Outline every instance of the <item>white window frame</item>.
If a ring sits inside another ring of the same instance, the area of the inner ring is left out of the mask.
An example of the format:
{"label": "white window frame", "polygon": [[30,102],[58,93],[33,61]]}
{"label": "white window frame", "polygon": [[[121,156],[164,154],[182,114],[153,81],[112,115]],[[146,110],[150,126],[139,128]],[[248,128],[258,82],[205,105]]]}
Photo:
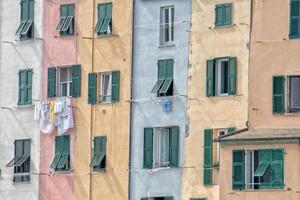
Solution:
{"label": "white window frame", "polygon": [[[170,128],[166,127],[156,127],[158,128],[154,128],[153,143],[153,166],[154,168],[158,168],[169,167],[170,162],[169,157],[169,151],[170,139],[169,141],[170,136],[170,132],[171,132]],[[168,149],[167,150],[166,162],[163,161],[161,156],[162,152],[161,144],[162,134],[162,130],[164,130],[168,131],[167,138],[167,140],[168,146],[164,148]]]}
{"label": "white window frame", "polygon": [[[100,73],[100,82],[99,80],[100,85],[99,102],[102,103],[111,103],[112,101],[112,72],[102,72],[104,73]],[[106,87],[105,88],[104,81],[105,79],[104,78],[105,76],[109,76],[110,77],[109,82],[110,95],[107,95],[107,93],[104,95],[105,92],[104,91]],[[104,98],[105,96],[105,100]]]}
{"label": "white window frame", "polygon": [[225,61],[228,62],[228,68],[229,66],[229,59],[227,58],[223,58],[219,59],[216,59],[216,66],[215,71],[216,69],[215,78],[215,87],[216,95],[219,96],[226,96],[230,95],[228,93],[228,87],[227,89],[227,93],[221,93],[222,84],[221,83],[221,78],[222,76],[221,71],[221,67],[222,67],[221,63]]}
{"label": "white window frame", "polygon": [[[72,67],[70,66],[66,66],[68,67],[58,67],[57,78],[58,82],[57,80],[57,89],[58,93],[57,93],[59,97],[69,97],[71,96],[71,92],[72,76]],[[67,75],[69,79],[68,81],[61,82],[61,70],[64,69],[68,69]],[[62,90],[63,90],[62,88],[63,84],[67,84],[67,95],[65,96],[62,95]]]}
{"label": "white window frame", "polygon": [[[160,10],[160,45],[172,45],[174,42],[174,33],[175,28],[174,24],[175,18],[175,6],[171,5],[173,6],[169,6],[161,7]],[[165,20],[165,14],[166,10],[169,10],[169,20],[167,23]],[[167,26],[168,28],[169,26],[168,33],[169,41],[166,41],[165,34]],[[172,18],[172,11],[173,13],[174,18]]]}

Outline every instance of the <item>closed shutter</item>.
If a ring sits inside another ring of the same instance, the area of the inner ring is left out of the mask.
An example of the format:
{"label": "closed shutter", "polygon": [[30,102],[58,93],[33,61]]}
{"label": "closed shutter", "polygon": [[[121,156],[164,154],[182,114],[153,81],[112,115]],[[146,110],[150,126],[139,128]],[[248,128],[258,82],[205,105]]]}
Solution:
{"label": "closed shutter", "polygon": [[97,102],[97,74],[95,73],[89,73],[88,78],[88,103],[91,104],[96,104]]}
{"label": "closed shutter", "polygon": [[206,95],[207,97],[214,96],[215,96],[215,71],[214,60],[207,60],[206,78]]}
{"label": "closed shutter", "polygon": [[300,37],[300,1],[298,0],[291,0],[290,5],[290,34],[289,32],[290,38],[296,38]]}
{"label": "closed shutter", "polygon": [[27,95],[26,89],[27,81],[27,74],[25,70],[24,71],[20,71],[19,74],[19,91],[18,104],[20,105],[24,105],[26,103]]}
{"label": "closed shutter", "polygon": [[179,155],[179,127],[177,126],[176,126],[169,128],[171,129],[170,133],[170,137],[169,142],[170,140],[169,149],[169,154],[170,158],[169,159],[170,163],[170,167],[178,167]]}
{"label": "closed shutter", "polygon": [[79,97],[81,93],[81,66],[79,65],[73,65],[72,68],[72,86],[71,93],[73,97]]}
{"label": "closed shutter", "polygon": [[26,90],[27,88],[27,93],[26,104],[31,104],[32,102],[32,77],[33,73],[32,70],[27,70],[27,86]]}
{"label": "closed shutter", "polygon": [[212,158],[213,134],[213,130],[211,129],[205,129],[204,132],[204,171],[203,178],[204,176],[203,184],[206,186],[208,186],[212,184],[212,162],[213,156]]}
{"label": "closed shutter", "polygon": [[275,189],[283,189],[284,187],[284,150],[282,149],[273,149],[272,152],[272,160],[271,164],[272,174],[272,188]]}
{"label": "closed shutter", "polygon": [[120,71],[113,71],[112,74],[112,102],[117,102],[119,101],[120,85]]}
{"label": "closed shutter", "polygon": [[235,190],[240,190],[244,189],[245,185],[245,178],[244,180],[245,174],[245,151],[243,150],[235,150],[237,151],[233,151],[233,156],[232,177],[232,189]]}
{"label": "closed shutter", "polygon": [[284,103],[285,105],[285,91],[284,87],[285,83],[285,79],[284,76],[275,76],[277,77],[273,77],[273,113],[281,114],[285,112]]}
{"label": "closed shutter", "polygon": [[153,128],[145,128],[144,131],[144,150],[143,167],[146,168],[151,169],[153,164]]}
{"label": "closed shutter", "polygon": [[232,5],[230,2],[229,4],[225,4],[224,7],[224,11],[223,11],[224,13],[223,14],[225,15],[224,20],[224,25],[231,25],[232,23]]}
{"label": "closed shutter", "polygon": [[47,90],[48,98],[52,98],[56,96],[56,68],[54,67],[50,67],[52,68],[48,68],[48,78],[47,85],[48,83],[47,88],[48,86]]}
{"label": "closed shutter", "polygon": [[236,93],[236,57],[230,57],[229,60],[229,66],[228,70],[229,68],[228,75],[228,94],[231,95],[235,95]]}
{"label": "closed shutter", "polygon": [[224,18],[223,15],[223,7],[220,5],[216,5],[215,12],[215,26],[222,26],[223,24],[224,19],[222,18]]}

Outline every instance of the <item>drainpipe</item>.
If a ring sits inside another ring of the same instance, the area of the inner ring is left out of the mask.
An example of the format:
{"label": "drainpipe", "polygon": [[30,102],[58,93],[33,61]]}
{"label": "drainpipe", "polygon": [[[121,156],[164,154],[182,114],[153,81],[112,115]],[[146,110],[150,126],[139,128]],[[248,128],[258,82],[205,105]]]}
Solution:
{"label": "drainpipe", "polygon": [[132,149],[132,145],[131,147],[133,137],[132,132],[133,132],[132,123],[133,102],[133,80],[134,58],[134,36],[135,30],[134,26],[135,18],[135,0],[132,0],[132,24],[131,43],[131,68],[130,91],[130,117],[129,122],[130,120],[129,127],[129,160],[128,165],[129,163],[128,170],[128,200],[132,199],[131,198],[131,178],[132,160],[132,155],[131,157]]}

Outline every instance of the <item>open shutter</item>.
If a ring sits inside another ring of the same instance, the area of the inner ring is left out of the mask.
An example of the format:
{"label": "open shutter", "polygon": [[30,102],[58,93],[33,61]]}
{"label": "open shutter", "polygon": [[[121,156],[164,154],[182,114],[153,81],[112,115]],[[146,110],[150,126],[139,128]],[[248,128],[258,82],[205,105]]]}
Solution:
{"label": "open shutter", "polygon": [[56,96],[56,68],[54,67],[50,67],[52,68],[48,68],[48,80],[47,85],[48,83],[47,88],[48,86],[47,90],[48,98],[52,98]]}
{"label": "open shutter", "polygon": [[236,57],[230,57],[229,60],[228,81],[228,91],[229,95],[235,95],[236,93],[236,59],[237,61]]}
{"label": "open shutter", "polygon": [[169,149],[169,155],[170,167],[178,167],[179,153],[179,127],[177,126],[173,126],[175,127],[171,127],[170,136],[169,142],[170,140]]}
{"label": "open shutter", "polygon": [[112,102],[117,102],[119,101],[120,85],[120,71],[113,71],[112,74]]}
{"label": "open shutter", "polygon": [[236,128],[235,127],[231,127],[229,128],[228,129],[228,133],[232,133],[236,131]]}
{"label": "open shutter", "polygon": [[173,59],[170,59],[162,61],[164,62],[164,68],[165,72],[164,77],[165,78],[164,81],[163,86],[162,84],[160,91],[158,91],[162,94],[167,94],[172,83],[173,79],[173,67],[174,61]]}
{"label": "open shutter", "polygon": [[284,150],[282,149],[273,149],[272,152],[272,159],[271,163],[272,175],[272,188],[275,189],[283,189],[284,187]]}
{"label": "open shutter", "polygon": [[214,60],[207,60],[206,83],[206,95],[207,97],[214,96],[215,96],[215,71]]}
{"label": "open shutter", "polygon": [[[272,160],[272,149],[261,149],[263,150],[259,150],[259,164],[270,163]],[[259,187],[261,189],[266,189],[271,188],[271,183],[269,182],[263,182],[261,179]],[[267,168],[266,170],[268,170]]]}
{"label": "open shutter", "polygon": [[275,76],[277,77],[273,77],[273,113],[281,114],[285,112],[284,103],[285,105],[285,91],[284,87],[285,83],[285,79],[284,76]]}
{"label": "open shutter", "polygon": [[300,37],[300,1],[296,0],[291,0],[290,5],[290,34],[289,32],[290,38],[296,38]]}
{"label": "open shutter", "polygon": [[97,73],[89,73],[88,78],[88,103],[91,104],[96,104],[97,102]]}
{"label": "open shutter", "polygon": [[72,68],[72,86],[71,93],[73,97],[79,97],[81,92],[81,66],[79,65],[73,65]]}
{"label": "open shutter", "polygon": [[212,184],[212,159],[213,159],[212,155],[213,137],[213,130],[211,129],[205,129],[204,132],[204,171],[203,178],[204,176],[203,184],[206,186],[208,186]]}
{"label": "open shutter", "polygon": [[145,128],[144,131],[144,150],[143,167],[146,168],[151,169],[153,164],[153,128]]}
{"label": "open shutter", "polygon": [[245,178],[244,180],[245,174],[245,151],[243,150],[235,150],[237,151],[233,151],[233,156],[232,177],[232,189],[235,190],[240,190],[244,189],[245,185]]}

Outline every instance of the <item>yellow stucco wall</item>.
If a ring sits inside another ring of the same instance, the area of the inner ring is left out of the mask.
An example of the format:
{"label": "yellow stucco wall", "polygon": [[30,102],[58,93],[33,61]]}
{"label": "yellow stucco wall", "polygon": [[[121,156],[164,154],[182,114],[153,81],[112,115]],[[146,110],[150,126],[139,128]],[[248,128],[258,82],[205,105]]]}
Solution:
{"label": "yellow stucco wall", "polygon": [[[77,119],[76,128],[77,130],[75,158],[75,168],[76,172],[75,185],[75,199],[82,200],[91,199],[95,200],[104,199],[123,200],[128,198],[128,174],[129,151],[130,95],[131,59],[132,23],[132,0],[116,0],[112,1],[96,0],[87,0],[78,2],[78,33],[77,62],[82,65],[82,93],[80,98],[76,101],[77,109]],[[95,72],[105,72],[114,70],[120,70],[120,102],[109,104],[97,104],[92,106],[88,104],[88,73]],[[97,19],[97,3],[113,2],[112,14],[113,28],[113,32],[112,36],[100,37],[95,34],[93,39],[93,32]],[[107,136],[106,170],[103,172],[94,172],[90,174],[91,150],[92,139],[96,136],[103,136]],[[93,10],[95,13],[93,22]],[[94,60],[92,55],[94,50]]]}
{"label": "yellow stucco wall", "polygon": [[[188,115],[190,119],[190,132],[185,144],[185,161],[183,173],[182,196],[182,200],[187,200],[192,197],[206,197],[211,200],[219,199],[219,186],[215,185],[210,187],[203,187],[203,149],[204,129],[209,128],[216,129],[234,127],[238,129],[245,128],[245,124],[247,120],[248,84],[248,74],[249,50],[246,45],[249,41],[250,21],[250,0],[192,0],[192,28],[190,36],[190,62],[188,86]],[[237,56],[237,92],[236,96],[216,97],[206,98],[206,61],[209,59],[229,56]],[[233,25],[225,28],[215,28],[214,24],[215,16],[215,5],[219,3],[226,3],[233,2]]]}
{"label": "yellow stucco wall", "polygon": [[[220,170],[221,177],[220,184],[220,200],[300,200],[300,147],[298,143],[294,143],[286,144],[282,142],[282,144],[266,144],[262,145],[258,144],[248,145],[222,145],[222,149],[221,154],[222,160]],[[285,189],[281,190],[260,190],[232,191],[232,154],[233,150],[246,149],[257,149],[262,148],[266,149],[271,148],[283,148],[285,152],[284,157],[284,177]],[[291,188],[288,192],[287,188]]]}

